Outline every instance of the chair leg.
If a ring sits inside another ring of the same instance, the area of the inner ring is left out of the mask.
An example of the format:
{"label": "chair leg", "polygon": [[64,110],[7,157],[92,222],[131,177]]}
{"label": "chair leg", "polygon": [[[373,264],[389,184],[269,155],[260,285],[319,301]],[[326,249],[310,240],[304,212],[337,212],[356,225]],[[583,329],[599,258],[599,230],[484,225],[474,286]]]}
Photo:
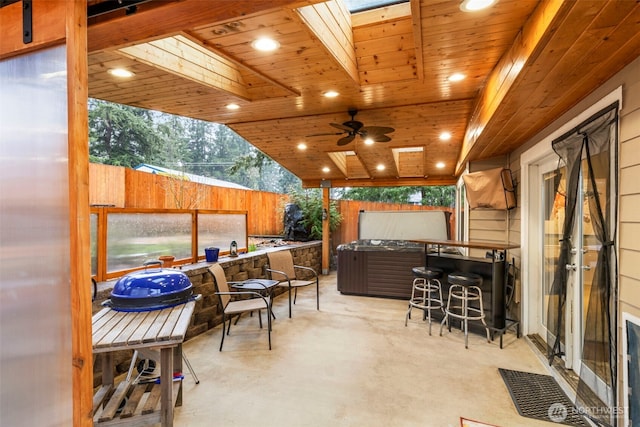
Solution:
{"label": "chair leg", "polygon": [[294,298],[293,303],[295,306],[295,304],[297,300],[297,288],[298,290],[297,286],[294,290]]}
{"label": "chair leg", "polygon": [[259,325],[262,330],[263,324],[262,326],[262,321],[261,310],[258,310]]}
{"label": "chair leg", "polygon": [[289,318],[293,317],[292,316],[292,307],[291,286],[289,286],[288,296],[289,300]]}
{"label": "chair leg", "polygon": [[221,341],[219,351],[221,351],[223,346],[225,333],[226,323],[224,312],[223,311],[222,318],[223,322],[222,324],[222,328]]}
{"label": "chair leg", "polygon": [[317,299],[317,309],[319,312],[319,283],[318,279],[316,279],[316,283]]}
{"label": "chair leg", "polygon": [[267,312],[268,325],[268,336],[269,350],[271,350],[271,331],[272,327],[271,314],[271,305],[269,305],[268,309],[267,307],[268,313]]}

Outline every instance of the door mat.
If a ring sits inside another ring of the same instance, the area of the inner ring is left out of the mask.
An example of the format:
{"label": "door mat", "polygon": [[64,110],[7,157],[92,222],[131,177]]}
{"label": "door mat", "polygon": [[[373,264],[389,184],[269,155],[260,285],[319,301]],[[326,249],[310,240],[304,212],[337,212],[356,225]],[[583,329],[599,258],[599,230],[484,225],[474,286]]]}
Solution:
{"label": "door mat", "polygon": [[461,417],[460,420],[460,426],[463,427],[498,427],[492,424],[488,424],[468,419]]}
{"label": "door mat", "polygon": [[522,416],[535,419],[553,422],[565,425],[583,427],[589,427],[589,424],[583,418],[552,376],[504,369],[498,369],[508,389],[518,413]]}

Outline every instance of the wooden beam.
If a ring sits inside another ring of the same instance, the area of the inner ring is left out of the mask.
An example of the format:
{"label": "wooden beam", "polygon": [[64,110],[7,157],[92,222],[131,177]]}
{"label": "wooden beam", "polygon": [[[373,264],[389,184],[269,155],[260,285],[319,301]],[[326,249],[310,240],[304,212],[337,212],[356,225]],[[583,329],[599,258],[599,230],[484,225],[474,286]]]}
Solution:
{"label": "wooden beam", "polygon": [[108,20],[101,20],[90,26],[88,33],[88,48],[89,52],[113,48],[134,43],[169,34],[173,34],[188,28],[194,28],[215,23],[220,23],[260,12],[283,8],[295,8],[320,2],[324,0],[244,0],[222,1],[183,0],[178,2],[169,2],[165,5],[129,15],[120,15],[116,18]]}
{"label": "wooden beam", "polygon": [[72,369],[73,425],[81,427],[93,426],[93,392],[92,311],[90,284],[91,275],[89,181],[88,105],[87,8],[86,0],[62,1],[66,6],[66,27],[68,130],[68,157],[70,246],[71,310]]}
{"label": "wooden beam", "polygon": [[0,60],[13,56],[41,49],[64,42],[65,32],[65,10],[66,2],[60,1],[34,0],[32,18],[32,43],[23,44],[23,2],[20,1],[1,8],[0,21],[1,34],[0,41]]}
{"label": "wooden beam", "polygon": [[[330,193],[330,188],[323,187],[322,192],[323,216],[322,225],[322,274],[325,275],[329,274],[330,266]],[[324,216],[324,212],[326,212],[326,217]]]}
{"label": "wooden beam", "polygon": [[423,82],[425,77],[424,74],[423,47],[421,13],[420,0],[410,0],[411,11],[415,53],[416,59],[416,74],[420,82]]}
{"label": "wooden beam", "polygon": [[[420,178],[377,179],[330,179],[333,188],[348,187],[386,187],[409,186],[442,186],[455,185],[457,181],[456,177],[450,176],[432,176],[434,177]],[[320,188],[321,180],[311,180],[302,180],[302,188]]]}
{"label": "wooden beam", "polygon": [[130,58],[200,84],[228,93],[247,101],[251,100],[249,93],[241,75],[235,64],[219,56],[207,48],[182,35],[178,34],[172,36],[140,44],[120,48],[116,52]]}
{"label": "wooden beam", "polygon": [[321,4],[308,6],[300,8],[296,10],[298,16],[301,21],[305,23],[311,35],[320,42],[327,52],[335,61],[340,68],[356,83],[360,83],[354,43],[350,17],[349,13],[345,6],[340,2],[334,0]]}
{"label": "wooden beam", "polygon": [[565,2],[561,0],[545,0],[538,5],[511,47],[500,60],[489,76],[486,84],[476,100],[476,104],[467,128],[461,150],[456,167],[456,175],[460,174],[464,168],[476,143],[482,132],[492,118],[510,90],[514,85],[523,67],[535,58],[554,32],[554,24],[571,9],[571,2]]}

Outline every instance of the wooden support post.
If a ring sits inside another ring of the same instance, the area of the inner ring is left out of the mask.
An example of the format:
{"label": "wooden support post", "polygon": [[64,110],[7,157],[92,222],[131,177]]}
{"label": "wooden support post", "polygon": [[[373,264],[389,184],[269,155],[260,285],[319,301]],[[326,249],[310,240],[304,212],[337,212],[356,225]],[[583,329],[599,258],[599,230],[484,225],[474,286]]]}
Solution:
{"label": "wooden support post", "polygon": [[[330,262],[330,202],[329,193],[330,189],[325,187],[326,188],[322,188],[323,194],[323,210],[322,233],[322,274],[326,275],[329,274]],[[324,214],[326,211],[326,215]]]}

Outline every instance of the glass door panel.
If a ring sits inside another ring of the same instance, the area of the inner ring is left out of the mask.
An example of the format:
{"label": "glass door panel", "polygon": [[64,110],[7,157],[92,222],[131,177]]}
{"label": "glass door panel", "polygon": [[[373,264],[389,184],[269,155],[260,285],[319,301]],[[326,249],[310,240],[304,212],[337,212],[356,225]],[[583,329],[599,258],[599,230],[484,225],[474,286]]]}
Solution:
{"label": "glass door panel", "polygon": [[[562,189],[566,187],[565,168],[548,172],[542,174],[542,202],[544,223],[543,240],[543,266],[542,283],[544,292],[542,293],[543,299],[541,306],[542,312],[540,316],[545,329],[552,331],[556,330],[557,316],[547,317],[550,302],[554,302],[553,306],[558,306],[557,302],[550,300],[559,296],[551,295],[551,291],[555,272],[558,266],[558,260],[564,219],[565,199]],[[561,337],[561,346],[564,346],[564,337]]]}

